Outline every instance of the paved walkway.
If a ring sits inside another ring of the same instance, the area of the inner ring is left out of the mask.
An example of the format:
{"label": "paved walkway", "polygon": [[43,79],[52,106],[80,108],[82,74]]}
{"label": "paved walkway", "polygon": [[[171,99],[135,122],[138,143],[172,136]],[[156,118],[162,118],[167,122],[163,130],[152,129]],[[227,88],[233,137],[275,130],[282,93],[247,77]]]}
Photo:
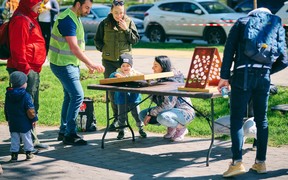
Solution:
{"label": "paved walkway", "polygon": [[[22,179],[20,180],[33,179],[99,179],[103,180],[116,179],[138,179],[142,180],[155,179],[222,179],[222,174],[226,169],[230,160],[230,141],[215,141],[215,145],[212,151],[210,161],[210,166],[206,167],[206,154],[211,140],[205,138],[203,139],[186,137],[184,142],[180,143],[172,143],[162,138],[162,134],[148,133],[148,138],[144,139],[138,138],[138,132],[134,144],[131,140],[131,133],[127,132],[127,139],[121,140],[116,140],[117,133],[113,132],[108,133],[105,143],[105,149],[101,149],[101,138],[103,133],[103,129],[90,133],[81,133],[88,142],[88,146],[65,146],[60,142],[56,140],[58,129],[57,127],[38,127],[38,134],[42,142],[50,146],[49,150],[41,150],[39,154],[31,161],[25,161],[25,155],[19,155],[19,162],[13,163],[9,163],[10,155],[9,151],[10,143],[8,126],[5,124],[0,124],[1,139],[0,150],[0,162],[5,173],[0,175],[0,179]],[[248,172],[233,179],[288,179],[288,147],[277,148],[273,147],[268,148],[267,162],[268,174],[260,175],[248,170],[252,166],[256,152],[251,150],[251,144],[244,144],[244,162]]]}

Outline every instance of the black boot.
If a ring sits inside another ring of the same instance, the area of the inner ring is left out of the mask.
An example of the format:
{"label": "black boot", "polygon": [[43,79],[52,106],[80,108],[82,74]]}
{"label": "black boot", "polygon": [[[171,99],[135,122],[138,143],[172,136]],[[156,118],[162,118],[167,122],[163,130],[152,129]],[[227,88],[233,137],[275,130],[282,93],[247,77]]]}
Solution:
{"label": "black boot", "polygon": [[26,154],[26,160],[32,160],[34,157],[33,153],[31,151],[27,151]]}
{"label": "black boot", "polygon": [[11,158],[10,162],[16,162],[18,159],[18,153],[16,152],[12,152],[11,154]]}

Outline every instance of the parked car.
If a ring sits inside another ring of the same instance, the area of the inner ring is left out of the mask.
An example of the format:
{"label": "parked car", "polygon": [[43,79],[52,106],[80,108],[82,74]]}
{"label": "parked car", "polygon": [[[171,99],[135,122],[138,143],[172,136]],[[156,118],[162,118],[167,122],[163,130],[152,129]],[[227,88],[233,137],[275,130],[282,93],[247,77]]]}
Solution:
{"label": "parked car", "polygon": [[[267,8],[274,14],[283,6],[285,1],[288,1],[286,0],[278,0],[274,1],[270,0],[257,0],[257,8],[261,7],[265,7]],[[234,10],[237,12],[244,13],[248,14],[247,13],[254,9],[254,1],[252,0],[246,0],[238,4],[234,7]]]}
{"label": "parked car", "polygon": [[131,17],[133,17],[144,20],[144,16],[145,18],[144,14],[147,10],[153,6],[153,4],[141,4],[137,5],[133,5],[129,6],[126,10],[126,14]]}
{"label": "parked car", "polygon": [[[94,37],[97,31],[97,29],[101,21],[106,18],[109,13],[110,13],[111,7],[105,5],[99,4],[93,4],[90,12],[87,16],[83,17],[81,17],[81,19],[84,29],[85,35],[85,39],[87,43],[87,40]],[[135,24],[137,28],[138,32],[141,38],[144,34],[144,28],[143,21],[140,19],[135,18],[131,17],[132,20]],[[60,8],[60,12],[62,12],[66,9],[70,7],[69,6],[65,6]]]}
{"label": "parked car", "polygon": [[174,39],[182,40],[182,42],[189,43],[196,39],[202,39],[206,41],[210,44],[224,44],[231,27],[236,20],[245,15],[241,13],[237,13],[232,9],[216,0],[166,0],[155,2],[153,7],[150,8],[145,14],[144,24],[145,34],[151,42],[165,42],[165,40]]}
{"label": "parked car", "polygon": [[284,4],[279,10],[276,14],[277,15],[281,18],[283,26],[284,26],[286,35],[286,43],[288,47],[288,1],[284,3]]}

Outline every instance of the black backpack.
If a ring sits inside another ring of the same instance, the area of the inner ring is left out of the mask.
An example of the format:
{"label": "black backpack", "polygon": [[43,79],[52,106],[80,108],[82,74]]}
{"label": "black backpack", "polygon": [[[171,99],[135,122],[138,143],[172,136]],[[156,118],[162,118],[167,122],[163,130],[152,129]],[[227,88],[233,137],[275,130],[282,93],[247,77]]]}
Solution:
{"label": "black backpack", "polygon": [[78,115],[76,125],[77,123],[77,130],[81,132],[90,132],[95,131],[97,130],[96,125],[96,119],[94,113],[93,99],[85,97],[82,104],[81,104],[79,113]]}
{"label": "black backpack", "polygon": [[[9,25],[11,18],[10,19],[0,26],[0,59],[5,60],[6,60],[11,56],[10,51],[9,34]],[[20,13],[15,16],[23,16],[27,19],[26,20],[30,22],[29,28],[29,32],[31,33],[33,28],[35,27],[35,26],[30,19],[26,16]]]}

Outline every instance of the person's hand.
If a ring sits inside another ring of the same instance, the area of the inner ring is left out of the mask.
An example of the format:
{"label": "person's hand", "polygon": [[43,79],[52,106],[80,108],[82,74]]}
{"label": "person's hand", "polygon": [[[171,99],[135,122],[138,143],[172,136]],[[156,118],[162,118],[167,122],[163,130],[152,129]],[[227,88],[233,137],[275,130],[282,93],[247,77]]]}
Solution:
{"label": "person's hand", "polygon": [[126,77],[122,75],[123,74],[117,73],[116,72],[115,77],[119,78]]}
{"label": "person's hand", "polygon": [[36,122],[33,122],[32,125],[35,130],[36,124]]}
{"label": "person's hand", "polygon": [[222,86],[223,87],[225,87],[225,85],[228,89],[229,91],[230,89],[229,85],[230,87],[229,81],[224,79],[220,79],[220,80],[218,84],[217,90],[221,93]]}
{"label": "person's hand", "polygon": [[148,125],[150,120],[151,120],[151,116],[147,115],[146,117],[145,115],[144,121],[144,125],[147,126]]}
{"label": "person's hand", "polygon": [[[99,73],[103,73],[105,71],[105,67],[101,64],[97,64],[93,63],[92,65],[88,67],[87,65],[88,69],[89,68],[89,72],[93,72],[94,74],[95,70]],[[93,70],[90,71],[91,68]]]}
{"label": "person's hand", "polygon": [[119,23],[119,27],[125,31],[128,29],[126,22],[122,19],[119,19],[121,20],[117,23]]}

